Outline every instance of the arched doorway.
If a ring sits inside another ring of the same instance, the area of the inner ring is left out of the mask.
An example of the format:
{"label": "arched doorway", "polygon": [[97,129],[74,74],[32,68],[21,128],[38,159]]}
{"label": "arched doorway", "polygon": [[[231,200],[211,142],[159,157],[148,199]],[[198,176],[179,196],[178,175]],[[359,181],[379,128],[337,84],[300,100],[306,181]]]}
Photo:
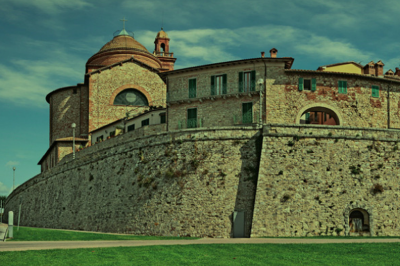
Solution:
{"label": "arched doorway", "polygon": [[370,232],[370,226],[369,215],[367,211],[363,209],[358,208],[350,211],[349,216],[349,225],[350,233],[354,232],[358,233],[363,232]]}
{"label": "arched doorway", "polygon": [[339,119],[336,113],[328,108],[315,106],[317,107],[312,107],[304,111],[301,115],[300,120],[300,124],[308,124],[327,125],[338,125],[340,124]]}

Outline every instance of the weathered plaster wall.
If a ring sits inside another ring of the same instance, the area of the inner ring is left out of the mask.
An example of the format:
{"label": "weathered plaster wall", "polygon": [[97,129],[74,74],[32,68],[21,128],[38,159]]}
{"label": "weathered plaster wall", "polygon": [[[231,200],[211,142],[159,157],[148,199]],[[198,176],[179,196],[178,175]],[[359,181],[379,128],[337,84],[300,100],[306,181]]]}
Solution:
{"label": "weathered plaster wall", "polygon": [[[334,109],[337,113],[343,117],[343,126],[367,127],[376,128],[388,128],[388,100],[387,93],[388,87],[390,92],[390,102],[389,106],[390,116],[390,128],[400,128],[400,84],[377,78],[366,77],[341,74],[329,74],[322,72],[286,72],[282,69],[269,67],[268,74],[266,99],[267,113],[267,123],[285,123],[289,124],[296,123],[296,118],[302,108],[314,107],[319,105]],[[300,77],[307,79],[316,78],[317,86],[315,91],[298,91],[298,80]],[[347,81],[347,94],[338,94],[338,80]],[[379,86],[379,97],[372,97],[372,85]]]}
{"label": "weathered plaster wall", "polygon": [[95,145],[77,153],[74,162],[69,154],[62,162],[53,168],[31,179],[17,188],[8,199],[6,212],[13,209],[16,213],[20,195],[22,198],[21,225],[54,228],[62,228],[153,235],[178,235],[230,237],[232,233],[232,213],[236,210],[244,210],[246,214],[245,234],[250,237],[250,231],[255,189],[254,181],[258,171],[257,146],[261,147],[258,130],[251,128],[222,128],[198,131],[192,130],[157,134],[136,139],[133,131]]}
{"label": "weathered plaster wall", "polygon": [[[252,236],[293,236],[336,235],[336,229],[343,230],[340,235],[348,233],[349,211],[355,208],[361,208],[367,211],[370,216],[371,235],[400,235],[400,226],[399,201],[400,191],[399,178],[400,172],[398,144],[400,137],[400,132],[396,130],[388,130],[315,126],[289,125],[274,126],[265,126],[259,176],[258,181],[252,229]],[[383,186],[383,192],[372,191],[376,184]]]}

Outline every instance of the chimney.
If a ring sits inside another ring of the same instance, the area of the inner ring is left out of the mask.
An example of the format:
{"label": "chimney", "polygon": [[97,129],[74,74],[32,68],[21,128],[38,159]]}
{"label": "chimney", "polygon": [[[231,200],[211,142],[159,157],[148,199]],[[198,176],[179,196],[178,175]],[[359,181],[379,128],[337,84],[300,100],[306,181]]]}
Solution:
{"label": "chimney", "polygon": [[264,58],[265,56],[265,52],[261,52],[261,57]]}
{"label": "chimney", "polygon": [[396,69],[396,73],[395,71],[394,75],[400,76],[400,70],[397,66]]}
{"label": "chimney", "polygon": [[270,57],[272,58],[276,58],[278,50],[276,48],[272,48],[270,51]]}
{"label": "chimney", "polygon": [[370,62],[364,66],[364,74],[375,75],[375,65],[373,61]]}
{"label": "chimney", "polygon": [[383,76],[383,67],[384,65],[380,59],[374,66],[375,66],[375,76]]}

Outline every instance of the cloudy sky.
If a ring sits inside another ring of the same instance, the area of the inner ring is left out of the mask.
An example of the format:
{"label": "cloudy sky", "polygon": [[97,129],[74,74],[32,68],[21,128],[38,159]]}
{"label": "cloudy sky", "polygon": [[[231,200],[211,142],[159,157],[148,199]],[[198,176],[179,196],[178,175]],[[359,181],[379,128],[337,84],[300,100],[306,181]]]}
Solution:
{"label": "cloudy sky", "polygon": [[400,37],[398,33],[400,0],[356,0],[303,0],[259,0],[216,0],[212,1],[154,0],[141,1],[133,0],[119,1],[93,0],[0,0],[0,116],[1,120],[0,141],[0,195],[8,195],[13,185],[13,167],[16,166],[16,185],[21,184],[40,172],[38,162],[49,146],[49,107],[44,98],[48,93],[58,88],[83,82],[86,60],[114,37],[112,33],[122,29],[121,18],[126,17],[126,30],[134,33],[135,39],[142,43],[151,53],[154,49],[154,38],[162,26],[170,38],[170,49],[177,58],[176,68],[240,59],[259,57],[261,51],[267,52],[274,47],[278,49],[278,57],[295,57],[293,68],[316,70],[318,66],[345,61],[368,62],[382,60],[385,64],[384,71],[400,67]]}

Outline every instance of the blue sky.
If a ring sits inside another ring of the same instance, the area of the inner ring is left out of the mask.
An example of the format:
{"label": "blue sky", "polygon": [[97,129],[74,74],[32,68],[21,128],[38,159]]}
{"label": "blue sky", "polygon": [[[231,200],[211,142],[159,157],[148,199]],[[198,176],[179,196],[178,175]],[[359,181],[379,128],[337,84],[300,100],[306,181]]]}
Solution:
{"label": "blue sky", "polygon": [[83,82],[86,61],[113,37],[114,32],[122,29],[121,18],[126,17],[126,30],[134,33],[135,38],[151,52],[154,50],[154,39],[162,24],[170,39],[170,50],[178,59],[175,66],[179,68],[231,60],[259,57],[261,51],[269,52],[272,47],[278,48],[278,57],[295,57],[293,69],[315,69],[319,66],[346,61],[367,62],[382,60],[385,65],[384,71],[400,67],[400,37],[398,33],[400,1],[394,0],[371,1],[335,0],[276,1],[228,0],[201,1],[181,0],[114,1],[96,0],[0,0],[0,115],[1,121],[0,140],[0,195],[8,195],[12,187],[13,167],[16,166],[16,185],[21,184],[41,171],[37,163],[49,147],[49,107],[44,97],[50,92],[58,88]]}

